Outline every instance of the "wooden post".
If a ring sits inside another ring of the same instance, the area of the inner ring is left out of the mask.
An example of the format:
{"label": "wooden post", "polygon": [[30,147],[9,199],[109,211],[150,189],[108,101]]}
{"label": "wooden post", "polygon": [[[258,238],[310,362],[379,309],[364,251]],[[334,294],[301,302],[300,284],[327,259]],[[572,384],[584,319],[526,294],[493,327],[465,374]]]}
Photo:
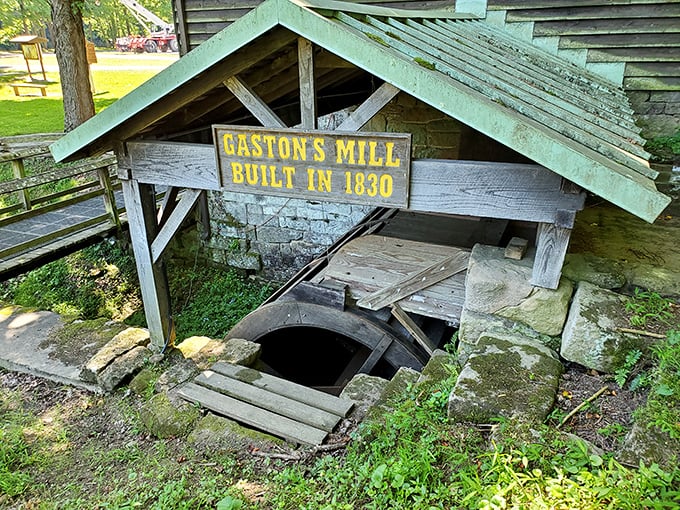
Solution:
{"label": "wooden post", "polygon": [[111,221],[119,230],[121,225],[113,191],[109,174],[109,166],[97,169],[99,181],[104,193],[103,195],[105,207]]}
{"label": "wooden post", "polygon": [[570,237],[571,232],[571,228],[560,227],[554,224],[546,223],[539,223],[536,241],[536,254],[534,262],[531,284],[550,289],[555,289],[558,287],[562,268]]}
{"label": "wooden post", "polygon": [[[151,246],[158,230],[156,215],[156,203],[154,189],[152,185],[140,183],[126,174],[125,169],[119,169],[125,201],[130,233],[135,257],[144,308],[151,339],[151,348],[159,353],[174,342],[174,333],[171,315],[170,300],[166,271],[162,261],[153,264]],[[126,159],[119,156],[119,164]]]}
{"label": "wooden post", "polygon": [[[25,178],[26,176],[24,164],[23,159],[15,159],[11,161],[12,168],[13,172],[13,178],[18,179]],[[31,209],[32,206],[28,189],[23,189],[18,191],[19,200],[22,203],[23,209],[27,211]]]}
{"label": "wooden post", "polygon": [[300,95],[301,127],[304,129],[316,129],[317,116],[316,109],[315,79],[314,74],[314,56],[313,45],[309,40],[302,38],[298,38],[298,61],[299,71]]}

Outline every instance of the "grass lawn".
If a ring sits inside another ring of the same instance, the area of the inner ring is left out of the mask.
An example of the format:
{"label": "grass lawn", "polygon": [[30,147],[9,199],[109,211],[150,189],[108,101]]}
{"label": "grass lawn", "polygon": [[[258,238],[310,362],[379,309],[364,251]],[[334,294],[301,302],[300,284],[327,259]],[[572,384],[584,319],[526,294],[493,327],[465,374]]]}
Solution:
{"label": "grass lawn", "polygon": [[[41,73],[33,73],[34,80],[47,84],[47,97],[35,96],[27,96],[17,97],[9,84],[27,81],[28,75],[24,60],[19,52],[0,53],[0,110],[2,114],[0,125],[0,136],[63,131],[63,106],[60,79],[55,54],[46,52],[43,56],[46,72],[47,81],[43,82]],[[177,54],[134,54],[109,51],[97,51],[98,63],[91,65],[95,88],[94,100],[97,113],[102,110],[159,72],[177,59]],[[37,62],[31,60],[31,68],[34,72],[38,68]],[[21,93],[35,93],[30,89],[23,89]]]}

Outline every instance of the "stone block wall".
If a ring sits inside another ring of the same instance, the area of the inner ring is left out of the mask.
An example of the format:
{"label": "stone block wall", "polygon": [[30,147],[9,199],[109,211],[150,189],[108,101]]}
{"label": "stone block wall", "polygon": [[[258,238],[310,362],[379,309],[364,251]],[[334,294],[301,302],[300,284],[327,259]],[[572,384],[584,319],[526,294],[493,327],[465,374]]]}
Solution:
{"label": "stone block wall", "polygon": [[[211,235],[205,246],[210,258],[217,263],[261,273],[263,277],[281,281],[285,280],[323,251],[365,217],[372,210],[371,206],[354,205],[224,191],[209,193],[209,207]],[[460,141],[464,126],[450,117],[404,93],[400,93],[373,118],[362,130],[368,132],[412,132],[412,158],[435,158],[458,159],[460,150]],[[332,129],[347,116],[348,112],[339,112],[320,119],[320,129]]]}
{"label": "stone block wall", "polygon": [[633,108],[636,113],[636,117],[638,124],[642,129],[642,136],[648,139],[660,136],[672,136],[680,130],[680,91],[628,91],[627,94]]}

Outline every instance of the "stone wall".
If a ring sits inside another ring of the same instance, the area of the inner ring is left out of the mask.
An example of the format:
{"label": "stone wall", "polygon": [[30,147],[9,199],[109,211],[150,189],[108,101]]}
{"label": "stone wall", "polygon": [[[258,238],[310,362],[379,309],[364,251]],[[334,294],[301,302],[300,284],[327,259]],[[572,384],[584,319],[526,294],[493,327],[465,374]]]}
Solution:
{"label": "stone wall", "polygon": [[661,136],[672,136],[680,130],[680,91],[628,91],[627,94],[630,100],[632,106],[636,113],[636,119],[638,124],[642,129],[642,136],[649,139]]}
{"label": "stone wall", "polygon": [[[209,196],[209,206],[211,237],[205,244],[209,257],[215,262],[250,271],[261,271],[264,277],[277,280],[286,280],[360,221],[371,211],[372,207],[231,192],[212,192]],[[362,131],[369,132],[412,132],[412,157],[458,159],[460,150],[461,133],[466,129],[460,123],[406,94],[401,93],[369,122]],[[350,113],[339,112],[320,119],[319,129],[333,129]]]}

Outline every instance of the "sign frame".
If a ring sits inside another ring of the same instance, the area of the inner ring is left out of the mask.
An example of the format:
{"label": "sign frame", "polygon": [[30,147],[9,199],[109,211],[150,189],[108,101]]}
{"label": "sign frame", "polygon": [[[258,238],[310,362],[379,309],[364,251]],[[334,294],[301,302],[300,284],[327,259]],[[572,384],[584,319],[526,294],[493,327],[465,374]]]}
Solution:
{"label": "sign frame", "polygon": [[387,133],[304,130],[293,128],[270,128],[235,125],[212,125],[212,131],[221,190],[324,201],[368,205],[379,207],[407,208],[409,199],[411,156],[411,133]]}

